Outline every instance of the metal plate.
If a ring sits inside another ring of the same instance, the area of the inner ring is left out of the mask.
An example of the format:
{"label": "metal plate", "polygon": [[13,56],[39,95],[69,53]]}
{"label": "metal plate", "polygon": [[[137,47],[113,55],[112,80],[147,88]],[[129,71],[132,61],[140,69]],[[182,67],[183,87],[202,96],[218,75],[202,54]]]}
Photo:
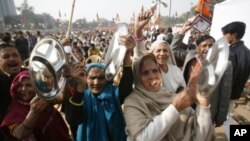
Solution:
{"label": "metal plate", "polygon": [[113,79],[114,77],[118,71],[123,62],[124,56],[125,58],[126,50],[127,50],[125,46],[121,45],[120,46],[118,42],[119,36],[128,35],[128,31],[127,27],[123,24],[121,25],[120,25],[117,31],[113,36],[111,41],[106,54],[105,57],[104,61],[106,65],[105,72],[105,76],[108,81],[114,80]]}
{"label": "metal plate", "polygon": [[29,64],[30,77],[33,85],[38,95],[39,96],[47,100],[50,100],[57,96],[64,87],[66,83],[66,79],[63,75],[63,72],[65,64],[67,64],[66,56],[63,48],[59,41],[52,37],[46,37],[37,43],[32,52],[30,57]]}
{"label": "metal plate", "polygon": [[205,60],[204,60],[203,64],[203,68],[201,73],[200,76],[198,84],[198,90],[205,96],[210,96],[219,83],[227,67],[229,54],[229,45],[227,40],[222,37],[214,43],[212,47],[209,50]]}

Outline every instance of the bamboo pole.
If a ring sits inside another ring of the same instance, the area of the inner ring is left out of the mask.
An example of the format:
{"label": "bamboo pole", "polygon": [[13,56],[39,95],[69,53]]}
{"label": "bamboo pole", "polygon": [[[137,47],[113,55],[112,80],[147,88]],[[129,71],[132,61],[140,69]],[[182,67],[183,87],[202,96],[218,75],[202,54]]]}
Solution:
{"label": "bamboo pole", "polygon": [[74,11],[75,4],[75,0],[73,0],[72,8],[71,11],[71,15],[69,21],[68,28],[66,36],[66,38],[69,38],[71,30],[72,22],[73,15]]}
{"label": "bamboo pole", "polygon": [[172,4],[172,0],[170,0],[169,5],[169,27],[171,24],[171,10]]}

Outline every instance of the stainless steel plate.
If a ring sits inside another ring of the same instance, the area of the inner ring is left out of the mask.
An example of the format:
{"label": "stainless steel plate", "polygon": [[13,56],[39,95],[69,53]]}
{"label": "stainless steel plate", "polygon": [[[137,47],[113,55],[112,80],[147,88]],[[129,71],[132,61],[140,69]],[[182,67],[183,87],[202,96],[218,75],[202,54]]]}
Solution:
{"label": "stainless steel plate", "polygon": [[124,56],[125,58],[126,50],[127,50],[125,46],[121,45],[120,46],[118,42],[119,36],[126,35],[128,35],[128,31],[127,27],[123,24],[124,25],[120,25],[119,28],[112,38],[111,42],[104,59],[106,66],[105,71],[105,75],[106,79],[110,81],[113,80],[114,77],[118,71],[123,62]]}
{"label": "stainless steel plate", "polygon": [[203,64],[203,68],[201,73],[198,85],[198,90],[205,96],[210,96],[219,83],[227,67],[229,54],[229,45],[227,40],[222,37],[217,41],[214,43],[213,47],[210,48],[205,60],[204,60]]}
{"label": "stainless steel plate", "polygon": [[67,64],[66,56],[63,48],[59,41],[52,37],[46,37],[37,43],[32,52],[30,57],[29,64],[30,77],[33,85],[38,95],[43,98],[47,100],[50,100],[57,96],[64,87],[66,83],[66,79],[63,75],[64,68],[65,64]]}

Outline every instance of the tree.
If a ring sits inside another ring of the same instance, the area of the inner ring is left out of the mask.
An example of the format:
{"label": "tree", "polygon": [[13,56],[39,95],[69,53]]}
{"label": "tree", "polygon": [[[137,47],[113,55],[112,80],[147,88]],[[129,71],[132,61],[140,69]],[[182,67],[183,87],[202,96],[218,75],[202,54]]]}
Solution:
{"label": "tree", "polygon": [[21,17],[20,21],[23,23],[20,23],[25,25],[23,26],[27,29],[31,29],[31,25],[34,24],[34,17],[35,15],[33,11],[34,11],[34,8],[28,5],[28,1],[26,0],[24,0],[20,7],[17,7],[17,10],[21,13]]}

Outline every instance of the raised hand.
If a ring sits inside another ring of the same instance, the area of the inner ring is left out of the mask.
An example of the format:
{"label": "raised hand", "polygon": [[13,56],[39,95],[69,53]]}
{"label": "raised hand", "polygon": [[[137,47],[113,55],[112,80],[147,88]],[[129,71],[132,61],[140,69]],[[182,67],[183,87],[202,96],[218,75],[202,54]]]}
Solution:
{"label": "raised hand", "polygon": [[187,94],[191,96],[196,99],[197,104],[201,105],[202,106],[207,107],[209,104],[209,97],[206,97],[201,94],[198,90],[197,88],[199,79],[200,71],[201,71],[201,67],[200,65],[198,65],[194,67],[197,67],[197,69],[194,69],[192,75],[191,73],[191,78],[188,84]]}
{"label": "raised hand", "polygon": [[45,110],[49,105],[49,102],[43,99],[38,96],[36,96],[31,100],[30,105],[30,109],[33,114],[38,114]]}
{"label": "raised hand", "polygon": [[127,51],[132,51],[136,44],[135,41],[131,35],[126,35],[124,36],[120,36],[118,40],[119,44],[124,45],[127,49]]}
{"label": "raised hand", "polygon": [[179,33],[180,34],[184,34],[189,30],[192,28],[192,22],[190,21],[186,21]]}
{"label": "raised hand", "polygon": [[133,50],[133,48],[134,48],[136,44],[134,38],[130,35],[126,35],[124,36],[120,36],[118,40],[119,44],[124,45],[127,49],[123,62],[123,65],[131,65],[132,61],[131,58],[131,54]]}
{"label": "raised hand", "polygon": [[78,92],[82,92],[86,84],[86,72],[84,70],[84,65],[81,63],[74,63],[76,64],[72,64],[69,70],[69,78],[77,83],[76,86]]}
{"label": "raised hand", "polygon": [[194,97],[191,95],[187,94],[187,90],[184,90],[175,95],[175,97],[173,99],[172,103],[179,112],[188,107],[192,105],[195,101],[195,97]]}
{"label": "raised hand", "polygon": [[145,11],[142,9],[140,13],[137,15],[135,23],[135,37],[138,38],[142,38],[142,29],[149,23],[150,19],[153,15],[154,14],[150,11]]}

